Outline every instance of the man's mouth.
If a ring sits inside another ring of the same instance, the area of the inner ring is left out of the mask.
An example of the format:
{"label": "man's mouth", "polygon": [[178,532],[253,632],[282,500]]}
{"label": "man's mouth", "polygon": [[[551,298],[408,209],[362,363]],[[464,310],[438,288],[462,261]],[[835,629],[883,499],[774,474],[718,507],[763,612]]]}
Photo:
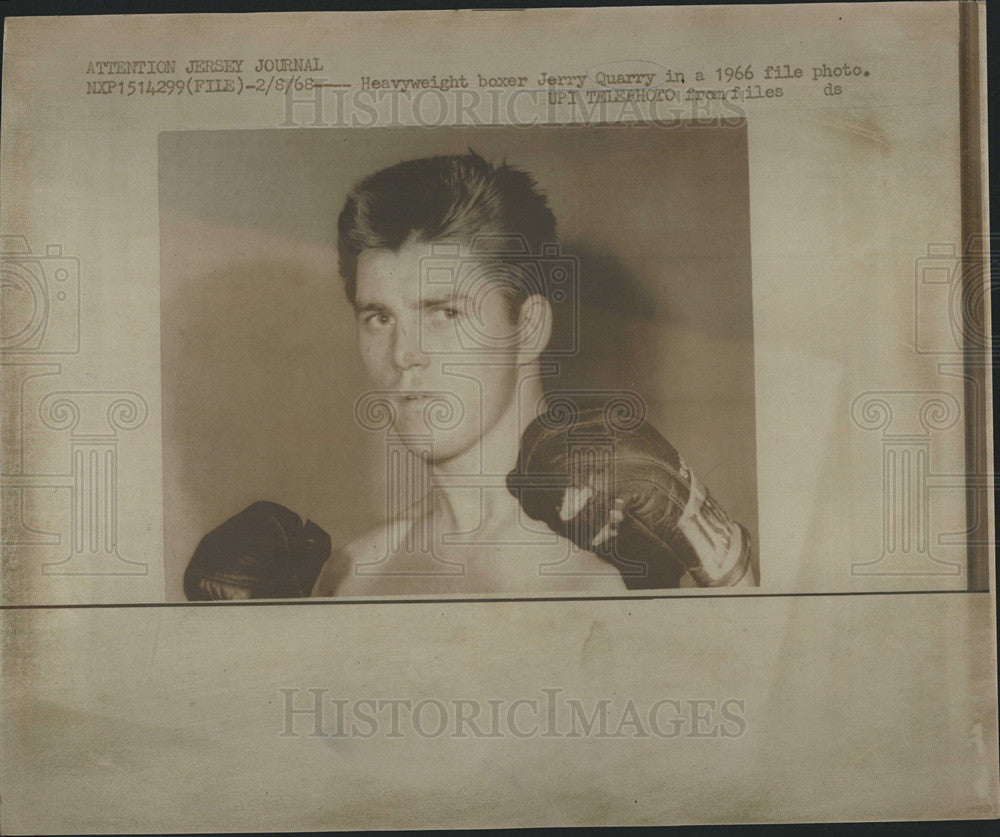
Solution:
{"label": "man's mouth", "polygon": [[406,392],[400,394],[398,397],[405,403],[413,403],[423,401],[429,398],[431,394],[419,392]]}

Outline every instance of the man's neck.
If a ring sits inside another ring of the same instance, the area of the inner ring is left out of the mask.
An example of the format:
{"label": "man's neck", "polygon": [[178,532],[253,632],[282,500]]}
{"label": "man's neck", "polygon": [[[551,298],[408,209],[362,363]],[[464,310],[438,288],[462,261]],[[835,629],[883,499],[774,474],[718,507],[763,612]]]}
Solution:
{"label": "man's neck", "polygon": [[470,532],[502,524],[509,519],[516,519],[519,504],[506,488],[506,475],[516,467],[521,435],[529,423],[537,416],[543,393],[540,378],[529,370],[521,380],[518,397],[513,398],[506,412],[484,433],[480,443],[457,457],[431,466],[434,514],[443,518],[442,522],[457,531]]}

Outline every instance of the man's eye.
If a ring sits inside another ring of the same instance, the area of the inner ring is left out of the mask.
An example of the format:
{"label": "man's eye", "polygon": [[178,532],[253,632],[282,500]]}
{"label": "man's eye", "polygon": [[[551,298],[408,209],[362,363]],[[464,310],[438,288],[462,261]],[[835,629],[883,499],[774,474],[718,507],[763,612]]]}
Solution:
{"label": "man's eye", "polygon": [[385,313],[373,313],[364,319],[366,325],[374,328],[383,327],[391,322],[391,316]]}
{"label": "man's eye", "polygon": [[444,316],[448,319],[453,319],[459,316],[460,312],[457,308],[449,307],[445,307],[441,309]]}

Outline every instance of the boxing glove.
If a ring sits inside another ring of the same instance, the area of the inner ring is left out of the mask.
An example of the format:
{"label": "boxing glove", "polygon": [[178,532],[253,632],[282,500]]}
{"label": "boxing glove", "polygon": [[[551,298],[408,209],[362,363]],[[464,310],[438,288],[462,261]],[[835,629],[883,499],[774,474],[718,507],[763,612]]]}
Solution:
{"label": "boxing glove", "polygon": [[751,542],[746,528],[732,520],[697,479],[675,449],[645,420],[623,423],[602,407],[566,408],[565,403],[557,410],[550,409],[531,422],[522,435],[517,468],[508,475],[507,486],[530,518],[546,523],[550,529],[619,567],[627,587],[634,589],[675,588],[687,572],[699,586],[717,587],[735,585],[749,571]]}
{"label": "boxing glove", "polygon": [[308,597],[322,568],[331,553],[331,538],[323,529],[311,521],[304,521],[287,507],[268,501],[257,501],[202,537],[187,567],[184,578],[184,591],[189,601]]}

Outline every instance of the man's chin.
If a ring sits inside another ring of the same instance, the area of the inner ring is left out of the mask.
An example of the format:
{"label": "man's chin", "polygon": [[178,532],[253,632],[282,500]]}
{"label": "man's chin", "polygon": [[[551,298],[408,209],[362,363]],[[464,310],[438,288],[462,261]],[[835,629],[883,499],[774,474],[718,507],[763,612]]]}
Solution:
{"label": "man's chin", "polygon": [[467,450],[469,446],[449,444],[449,440],[442,438],[443,432],[428,433],[425,426],[420,428],[420,432],[416,432],[412,429],[397,425],[394,429],[395,434],[402,445],[411,453],[431,465],[443,465],[455,459]]}
{"label": "man's chin", "polygon": [[419,456],[423,460],[430,466],[435,467],[442,467],[456,460],[465,451],[444,450],[432,445],[421,450],[414,450],[415,455]]}

